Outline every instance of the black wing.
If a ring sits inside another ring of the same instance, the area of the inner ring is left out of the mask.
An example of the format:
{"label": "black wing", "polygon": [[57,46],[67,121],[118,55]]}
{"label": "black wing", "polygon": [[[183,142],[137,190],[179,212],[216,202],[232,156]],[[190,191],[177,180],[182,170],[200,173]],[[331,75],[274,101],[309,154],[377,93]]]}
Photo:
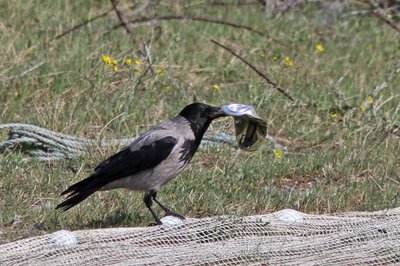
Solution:
{"label": "black wing", "polygon": [[177,141],[174,137],[170,136],[157,140],[150,144],[142,146],[140,149],[131,151],[129,147],[122,150],[109,158],[96,167],[95,172],[93,176],[105,178],[106,183],[128,176],[133,175],[139,172],[155,167],[169,156]]}
{"label": "black wing", "polygon": [[96,191],[100,189],[107,184],[118,179],[133,175],[142,171],[156,167],[160,163],[168,157],[173,149],[177,142],[177,139],[171,136],[166,137],[144,145],[138,149],[132,151],[130,147],[124,149],[109,158],[96,167],[95,172],[87,178],[71,186],[60,195],[69,194],[67,199],[55,208],[61,208],[65,211],[79,203]]}

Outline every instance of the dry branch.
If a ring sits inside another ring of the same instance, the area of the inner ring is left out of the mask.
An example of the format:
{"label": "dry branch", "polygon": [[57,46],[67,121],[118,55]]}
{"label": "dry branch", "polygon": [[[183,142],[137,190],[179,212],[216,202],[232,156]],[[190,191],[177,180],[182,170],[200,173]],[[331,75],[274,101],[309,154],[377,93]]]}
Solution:
{"label": "dry branch", "polygon": [[81,23],[76,25],[69,29],[58,35],[49,41],[53,41],[58,39],[80,28],[100,18],[107,16],[110,12],[114,10],[114,7],[92,18],[88,19]]}
{"label": "dry branch", "polygon": [[[130,28],[129,30],[128,23],[130,22],[126,22],[117,6],[119,2],[115,0],[111,0],[112,4],[112,8],[92,18],[86,20],[81,23],[78,24],[58,35],[52,39],[51,38],[50,42],[58,39],[74,31],[79,29],[88,24],[100,18],[107,16],[110,12],[115,11],[117,15],[120,22],[120,26],[124,26],[127,32],[130,33]],[[146,8],[148,3],[146,2],[136,11],[140,12]]]}
{"label": "dry branch", "polygon": [[129,34],[131,33],[131,29],[130,31],[128,24],[125,20],[119,8],[119,2],[116,0],[111,0],[112,5],[115,12],[116,13],[121,25],[125,28],[126,32]]}
{"label": "dry branch", "polygon": [[238,54],[231,49],[212,39],[210,41],[226,50],[238,58],[248,66],[252,69],[260,76],[269,84],[285,96],[292,101],[294,101],[294,98],[291,96],[282,88],[275,82],[259,70],[252,64],[246,60]]}
{"label": "dry branch", "polygon": [[400,27],[397,25],[392,21],[388,19],[380,13],[378,11],[374,10],[371,13],[377,17],[381,20],[386,24],[396,31],[400,36]]}

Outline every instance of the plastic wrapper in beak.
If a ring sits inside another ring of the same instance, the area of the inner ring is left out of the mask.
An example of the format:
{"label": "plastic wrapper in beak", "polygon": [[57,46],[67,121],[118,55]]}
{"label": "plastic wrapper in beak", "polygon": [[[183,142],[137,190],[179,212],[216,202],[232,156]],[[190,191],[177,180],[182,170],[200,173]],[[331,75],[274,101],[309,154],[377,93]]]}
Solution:
{"label": "plastic wrapper in beak", "polygon": [[222,106],[224,113],[234,118],[235,126],[235,133],[239,148],[249,151],[253,151],[258,149],[262,144],[266,142],[267,128],[267,123],[257,115],[253,107],[247,105],[241,104],[230,104]]}

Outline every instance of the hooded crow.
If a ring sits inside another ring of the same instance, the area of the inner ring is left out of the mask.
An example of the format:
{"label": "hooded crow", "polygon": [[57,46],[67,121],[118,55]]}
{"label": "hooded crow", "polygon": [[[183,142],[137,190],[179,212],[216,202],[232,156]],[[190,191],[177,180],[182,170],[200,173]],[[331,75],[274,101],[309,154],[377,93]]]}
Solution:
{"label": "hooded crow", "polygon": [[226,116],[221,108],[199,103],[192,103],[184,108],[175,118],[162,122],[143,133],[129,145],[99,164],[92,175],[68,188],[60,195],[67,195],[67,199],[55,208],[65,211],[80,203],[96,191],[124,188],[144,192],[144,202],[154,218],[157,224],[162,224],[152,207],[153,200],[165,211],[166,215],[172,215],[183,219],[184,217],[171,211],[160,203],[156,198],[157,189],[168,182],[180,173],[191,160],[198,148],[205,132],[214,119]]}

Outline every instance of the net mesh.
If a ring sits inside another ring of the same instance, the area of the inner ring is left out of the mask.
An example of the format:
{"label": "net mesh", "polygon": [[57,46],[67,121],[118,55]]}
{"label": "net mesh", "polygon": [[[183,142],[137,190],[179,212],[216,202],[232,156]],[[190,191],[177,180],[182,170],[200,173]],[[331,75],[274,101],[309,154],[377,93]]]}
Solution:
{"label": "net mesh", "polygon": [[384,265],[400,263],[400,208],[369,213],[359,212],[328,215],[310,215],[287,209],[265,215],[242,217],[225,216],[200,219],[188,219],[180,223],[159,226],[139,228],[120,228],[84,230],[70,232],[64,230],[42,236],[28,238],[0,245],[0,265],[143,265],[303,265]]}

